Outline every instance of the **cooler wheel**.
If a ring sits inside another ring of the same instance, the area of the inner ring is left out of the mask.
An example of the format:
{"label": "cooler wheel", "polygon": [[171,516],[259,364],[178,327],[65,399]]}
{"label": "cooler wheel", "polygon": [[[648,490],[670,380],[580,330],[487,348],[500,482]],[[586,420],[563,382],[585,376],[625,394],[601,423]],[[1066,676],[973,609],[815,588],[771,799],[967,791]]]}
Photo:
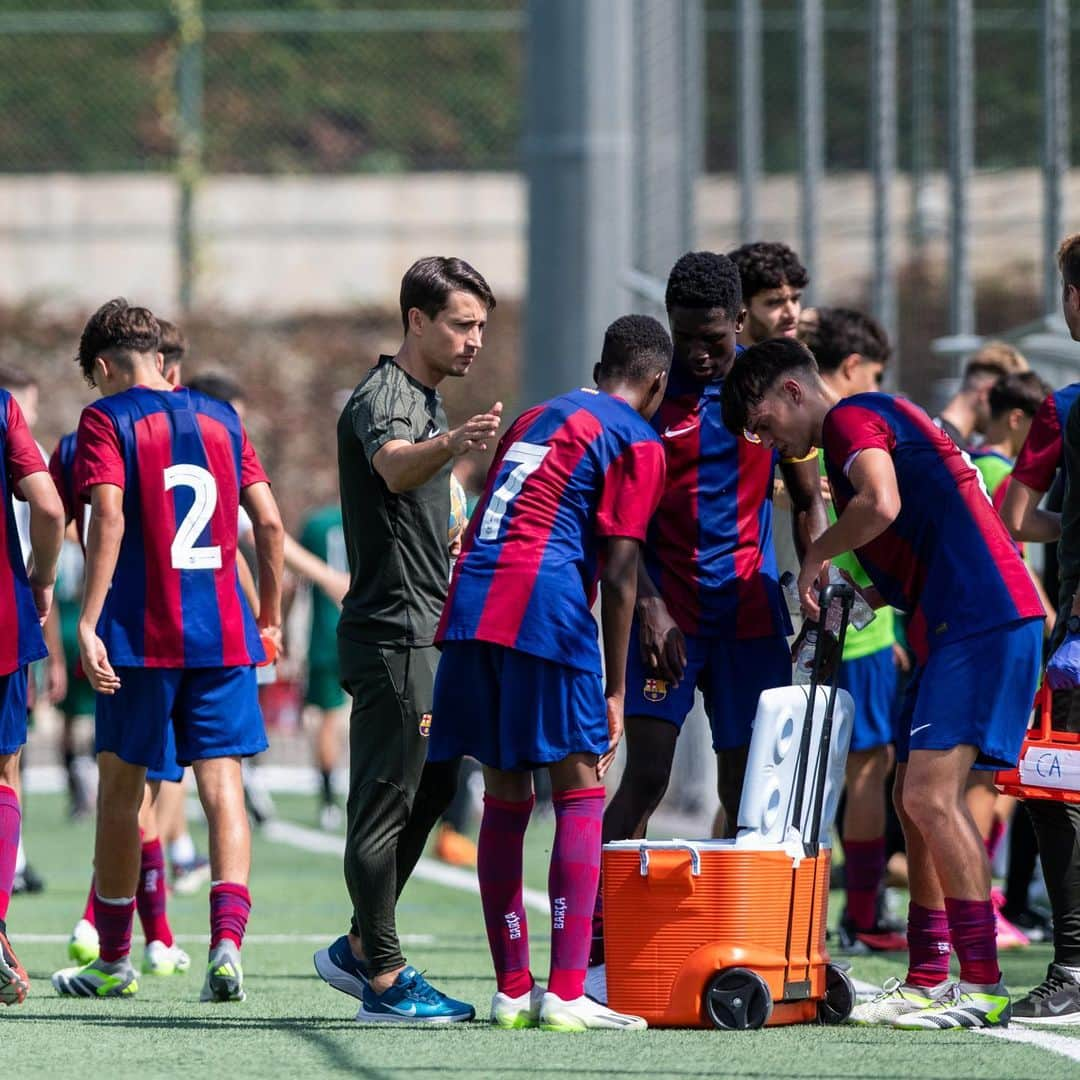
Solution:
{"label": "cooler wheel", "polygon": [[825,968],[825,996],[818,1004],[818,1020],[820,1024],[831,1025],[840,1024],[848,1019],[856,1003],[856,993],[852,982],[846,971],[831,962]]}
{"label": "cooler wheel", "polygon": [[706,987],[704,998],[705,1016],[715,1027],[724,1030],[746,1030],[762,1028],[772,1014],[773,1004],[769,987],[763,978],[755,972],[744,968],[731,968],[719,972]]}

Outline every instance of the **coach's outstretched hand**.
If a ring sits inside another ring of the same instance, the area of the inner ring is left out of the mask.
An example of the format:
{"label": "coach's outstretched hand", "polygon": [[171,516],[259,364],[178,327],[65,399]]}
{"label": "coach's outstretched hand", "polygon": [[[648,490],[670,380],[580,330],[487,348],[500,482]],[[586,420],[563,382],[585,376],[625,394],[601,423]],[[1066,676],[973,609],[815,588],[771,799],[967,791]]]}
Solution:
{"label": "coach's outstretched hand", "polygon": [[105,645],[97,635],[95,627],[80,622],[78,629],[79,650],[83,668],[88,680],[95,691],[107,695],[113,695],[120,686],[120,681],[110,663]]}
{"label": "coach's outstretched hand", "polygon": [[1051,690],[1071,690],[1080,688],[1080,635],[1069,634],[1064,640],[1051,657],[1046,667],[1046,681]]}
{"label": "coach's outstretched hand", "polygon": [[670,613],[664,601],[658,596],[639,598],[637,606],[641,655],[646,669],[655,673],[674,687],[680,684],[687,662],[687,649],[685,637]]}
{"label": "coach's outstretched hand", "polygon": [[501,423],[502,402],[496,401],[487,413],[475,415],[458,427],[448,432],[448,441],[451,454],[456,458],[472,451],[484,451],[488,449],[488,441],[494,439]]}

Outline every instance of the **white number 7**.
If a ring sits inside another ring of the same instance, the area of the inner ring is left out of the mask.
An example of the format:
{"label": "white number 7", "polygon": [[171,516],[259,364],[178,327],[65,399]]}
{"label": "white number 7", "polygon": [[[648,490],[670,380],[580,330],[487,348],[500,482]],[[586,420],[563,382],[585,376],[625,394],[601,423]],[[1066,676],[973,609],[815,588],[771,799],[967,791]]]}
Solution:
{"label": "white number 7", "polygon": [[218,493],[215,479],[207,469],[191,464],[177,464],[164,469],[164,481],[166,493],[178,486],[191,488],[194,494],[194,500],[188,512],[178,528],[171,546],[171,563],[173,568],[183,570],[218,569],[222,567],[221,547],[217,545],[197,547],[196,543],[213,516],[217,503]]}
{"label": "white number 7", "polygon": [[508,475],[501,486],[494,491],[481,523],[479,534],[481,540],[492,541],[497,539],[503,518],[511,501],[521,490],[525,481],[541,464],[551,447],[521,442],[514,442],[504,456],[504,461],[519,463]]}

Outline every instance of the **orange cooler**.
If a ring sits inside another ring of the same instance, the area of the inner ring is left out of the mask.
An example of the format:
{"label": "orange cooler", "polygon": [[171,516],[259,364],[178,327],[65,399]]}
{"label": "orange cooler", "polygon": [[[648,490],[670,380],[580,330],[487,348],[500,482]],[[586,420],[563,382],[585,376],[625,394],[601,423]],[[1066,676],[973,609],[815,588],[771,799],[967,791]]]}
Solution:
{"label": "orange cooler", "polygon": [[1080,803],[1080,732],[1052,729],[1052,691],[1044,684],[1039,690],[1035,699],[1036,724],[1026,734],[1017,768],[996,772],[995,784],[1002,793],[1020,798],[1054,800],[1070,803]]}

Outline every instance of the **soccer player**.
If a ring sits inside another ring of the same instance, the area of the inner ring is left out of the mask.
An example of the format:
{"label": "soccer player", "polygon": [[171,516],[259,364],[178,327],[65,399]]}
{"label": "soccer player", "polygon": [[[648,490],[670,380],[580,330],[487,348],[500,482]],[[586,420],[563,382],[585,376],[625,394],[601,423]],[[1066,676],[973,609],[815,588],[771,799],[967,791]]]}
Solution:
{"label": "soccer player", "polygon": [[[40,627],[50,613],[56,569],[63,538],[63,509],[42,457],[17,403],[9,392],[0,389],[0,654],[0,1004],[11,1005],[23,1002],[30,982],[9,941],[6,922],[14,881],[21,826],[19,761],[27,730],[27,681],[29,664],[47,655]],[[28,502],[30,510],[31,559],[29,573],[18,543],[12,495]]]}
{"label": "soccer player", "polygon": [[457,761],[425,764],[437,654],[433,641],[449,582],[450,469],[455,458],[488,448],[500,425],[501,403],[449,430],[437,387],[446,377],[464,377],[482,347],[484,329],[496,299],[481,274],[458,258],[428,257],[416,261],[404,275],[399,299],[405,339],[396,356],[383,356],[355,389],[338,422],[338,456],[344,530],[351,580],[337,631],[342,678],[352,698],[345,876],[354,912],[351,930],[314,956],[316,970],[331,986],[362,1000],[357,1019],[368,1021],[452,1022],[473,1019],[473,1007],[436,991],[403,956],[396,928],[395,903],[422,852],[430,830],[453,798],[458,772]]}
{"label": "soccer player", "polygon": [[[609,326],[595,375],[598,390],[576,390],[527,411],[512,424],[501,442],[457,565],[437,638],[444,650],[436,678],[430,760],[451,762],[468,753],[484,765],[485,807],[480,833],[478,870],[483,908],[498,987],[491,1009],[491,1022],[506,1028],[535,1027],[563,1031],[645,1028],[643,1019],[617,1014],[583,994],[592,917],[599,877],[604,789],[601,782],[622,733],[627,650],[633,616],[639,548],[663,489],[665,452],[648,422],[661,403],[671,356],[671,340],[658,322],[645,316],[624,316]],[[540,766],[550,769],[556,825],[549,880],[552,915],[551,973],[546,992],[531,976],[522,883],[523,841],[534,802],[531,770]],[[591,611],[600,566],[605,685]]]}
{"label": "soccer player", "polygon": [[809,281],[809,275],[796,253],[787,245],[779,242],[756,242],[744,245],[730,252],[728,256],[736,266],[741,280],[742,296],[747,314],[738,336],[739,344],[747,346],[776,337],[796,337],[802,306],[802,293]]}
{"label": "soccer player", "polygon": [[[879,899],[886,863],[886,784],[893,763],[894,705],[897,692],[897,666],[908,664],[906,651],[897,644],[892,607],[882,607],[873,623],[862,631],[848,630],[839,675],[840,684],[851,693],[855,704],[855,721],[845,773],[846,797],[842,828],[846,903],[838,929],[841,948],[848,952],[900,951],[906,948],[906,940],[879,917]],[[812,324],[804,327],[806,343],[815,357],[823,382],[841,399],[878,390],[891,353],[885,330],[872,317],[852,309],[820,307]],[[869,578],[853,553],[845,552],[832,561],[862,587],[871,584]],[[819,452],[821,472],[825,474],[824,456]]]}
{"label": "soccer player", "polygon": [[[921,409],[906,400],[874,392],[841,399],[822,381],[812,356],[798,341],[770,341],[754,347],[737,360],[724,386],[723,413],[726,427],[797,458],[822,445],[838,519],[806,552],[797,584],[805,613],[817,618],[816,588],[826,560],[853,550],[874,584],[867,597],[876,607],[886,602],[910,614],[908,638],[917,660],[897,731],[897,776],[894,795],[906,837],[911,897],[908,926],[909,966],[904,983],[889,983],[877,1000],[855,1007],[852,1021],[918,1029],[993,1027],[1009,1023],[1010,999],[998,966],[988,856],[963,798],[970,769],[1013,767],[1019,756],[1039,672],[1044,611],[1021,558],[968,460]],[[959,958],[960,983],[949,983],[949,942]]]}
{"label": "soccer player", "polygon": [[[170,724],[174,728],[177,762],[193,765],[209,828],[213,881],[210,898],[211,946],[201,1001],[244,1000],[240,952],[249,912],[250,835],[243,799],[239,759],[267,748],[257,697],[254,665],[265,658],[260,635],[280,647],[281,520],[266,477],[235,411],[223,403],[168,383],[162,375],[158,323],[150,312],[119,299],[103,305],[84,327],[77,359],[84,376],[104,397],[83,410],[77,437],[75,484],[77,500],[92,505],[86,545],[86,582],[79,628],[80,653],[85,671],[98,694],[96,714],[99,796],[95,853],[95,914],[101,955],[91,964],[54,973],[53,985],[63,995],[99,997],[130,996],[139,988],[129,957],[140,861],[138,820],[148,768],[164,763]],[[259,564],[260,607],[257,626],[239,586],[236,565],[236,520],[241,502],[254,523]]]}
{"label": "soccer player", "polygon": [[990,390],[998,379],[1005,375],[1028,371],[1028,364],[1022,354],[1012,346],[1000,341],[991,341],[980,348],[966,363],[960,388],[934,421],[961,449],[967,449],[976,435],[985,435],[990,420],[989,401]]}
{"label": "soccer player", "polygon": [[[1059,537],[1058,551],[1060,576],[1058,617],[1052,643],[1057,647],[1047,667],[1046,680],[1052,690],[1052,727],[1059,731],[1080,732],[1080,490],[1074,480],[1080,473],[1080,416],[1074,404],[1080,396],[1080,382],[1052,394],[1040,408],[1020,454],[1002,512],[1017,539],[1050,542]],[[1045,883],[1052,908],[1054,957],[1043,982],[1014,1004],[1013,1018],[1028,1024],[1080,1024],[1080,858],[1080,805],[1055,800],[1029,799],[1024,802],[1035,828]],[[1057,254],[1062,280],[1062,310],[1072,338],[1080,342],[1080,233],[1065,238]],[[1062,513],[1058,516],[1037,507],[1043,490],[1047,490],[1059,464],[1068,478]]]}

